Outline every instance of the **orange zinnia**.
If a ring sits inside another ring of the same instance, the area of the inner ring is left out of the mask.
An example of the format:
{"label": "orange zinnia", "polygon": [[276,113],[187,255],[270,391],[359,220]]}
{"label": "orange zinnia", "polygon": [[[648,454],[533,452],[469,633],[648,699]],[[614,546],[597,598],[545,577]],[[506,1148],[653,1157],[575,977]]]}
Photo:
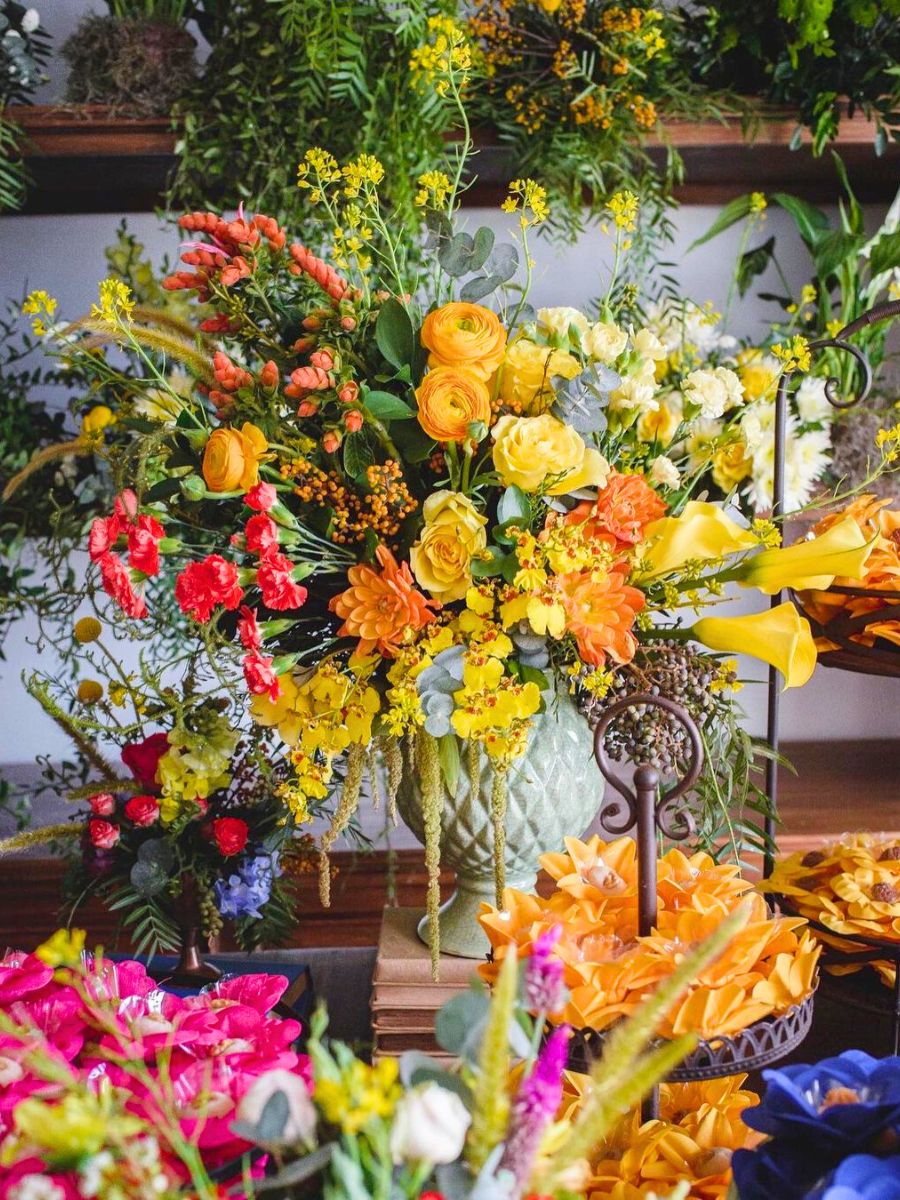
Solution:
{"label": "orange zinnia", "polygon": [[646,526],[665,515],[667,506],[641,475],[612,472],[593,505],[584,501],[567,515],[566,524],[585,522],[591,535],[595,537],[610,535],[616,540],[618,550],[626,548],[642,540]]}
{"label": "orange zinnia", "polygon": [[349,587],[330,601],[329,609],[345,620],[337,634],[360,639],[357,650],[360,655],[366,655],[377,649],[384,657],[395,658],[407,631],[417,631],[436,618],[430,607],[441,607],[414,588],[414,581],[407,563],[399,565],[389,549],[381,544],[375,553],[382,572],[363,564],[348,569]]}
{"label": "orange zinnia", "polygon": [[619,571],[598,571],[573,573],[558,577],[559,597],[565,609],[567,627],[576,639],[580,656],[589,665],[602,666],[608,657],[618,664],[629,663],[634,656],[637,644],[632,630],[637,613],[644,607],[645,599],[642,592],[625,584],[625,576]]}

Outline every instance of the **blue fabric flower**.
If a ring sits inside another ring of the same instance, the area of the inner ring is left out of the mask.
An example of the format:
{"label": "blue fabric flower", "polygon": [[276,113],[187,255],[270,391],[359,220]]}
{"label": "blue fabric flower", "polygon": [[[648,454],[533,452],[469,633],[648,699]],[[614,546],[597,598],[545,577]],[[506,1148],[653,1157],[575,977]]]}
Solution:
{"label": "blue fabric flower", "polygon": [[214,895],[217,908],[223,917],[234,919],[247,916],[257,919],[262,917],[261,909],[270,899],[274,878],[280,873],[277,853],[258,852],[244,858],[238,865],[236,872],[227,878],[217,880],[214,885]]}
{"label": "blue fabric flower", "polygon": [[900,1200],[900,1156],[880,1158],[870,1155],[856,1155],[848,1158],[837,1168],[831,1179],[822,1190],[816,1192],[809,1200]]}

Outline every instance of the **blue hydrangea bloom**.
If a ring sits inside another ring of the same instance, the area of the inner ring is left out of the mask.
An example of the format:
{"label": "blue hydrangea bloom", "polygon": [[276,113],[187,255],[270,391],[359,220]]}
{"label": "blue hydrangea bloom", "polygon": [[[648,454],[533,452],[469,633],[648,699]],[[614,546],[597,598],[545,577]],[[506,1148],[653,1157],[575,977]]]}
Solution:
{"label": "blue hydrangea bloom", "polygon": [[900,1200],[900,1156],[881,1158],[870,1155],[856,1155],[848,1158],[837,1168],[824,1188],[815,1193],[815,1200]]}
{"label": "blue hydrangea bloom", "polygon": [[217,908],[223,917],[234,919],[246,916],[259,920],[262,916],[261,908],[270,900],[274,878],[280,873],[277,853],[256,852],[244,857],[233,874],[226,879],[218,879],[214,885],[214,895]]}

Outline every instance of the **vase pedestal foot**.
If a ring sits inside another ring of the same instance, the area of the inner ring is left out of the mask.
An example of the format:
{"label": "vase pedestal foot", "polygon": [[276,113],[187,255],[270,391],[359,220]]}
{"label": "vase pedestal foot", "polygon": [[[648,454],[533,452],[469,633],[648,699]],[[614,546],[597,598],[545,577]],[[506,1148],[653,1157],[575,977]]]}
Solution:
{"label": "vase pedestal foot", "polygon": [[[478,920],[481,903],[496,904],[494,880],[457,878],[457,889],[439,910],[440,952],[448,955],[484,961],[490,949],[490,944]],[[528,876],[507,877],[506,886],[527,892],[533,892],[536,882],[536,875]],[[418,924],[418,936],[424,943],[429,944],[430,921],[427,915]]]}

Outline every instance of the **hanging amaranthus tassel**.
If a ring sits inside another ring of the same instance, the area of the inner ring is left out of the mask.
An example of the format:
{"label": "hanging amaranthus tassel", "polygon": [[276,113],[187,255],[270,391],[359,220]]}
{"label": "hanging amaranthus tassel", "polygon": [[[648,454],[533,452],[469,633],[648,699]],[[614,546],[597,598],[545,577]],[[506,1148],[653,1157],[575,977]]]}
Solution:
{"label": "hanging amaranthus tassel", "polygon": [[387,802],[387,815],[393,826],[398,825],[398,818],[396,801],[403,773],[403,756],[400,744],[397,738],[391,737],[381,737],[378,744],[386,772]]}
{"label": "hanging amaranthus tassel", "polygon": [[465,743],[466,765],[468,778],[472,797],[476,797],[480,791],[480,754],[478,742],[472,739]]}
{"label": "hanging amaranthus tassel", "polygon": [[439,923],[440,893],[440,843],[444,793],[437,740],[423,730],[419,735],[418,742],[424,825],[425,859],[428,877],[427,907],[432,976],[435,983],[439,977],[440,934]]}
{"label": "hanging amaranthus tassel", "polygon": [[346,773],[337,808],[333,816],[330,828],[322,836],[319,857],[319,895],[323,907],[330,908],[331,896],[331,869],[329,857],[330,850],[337,838],[345,831],[357,809],[366,760],[366,748],[354,743],[348,750]]}
{"label": "hanging amaranthus tassel", "polygon": [[493,848],[496,904],[499,910],[503,908],[503,894],[505,887],[505,823],[508,793],[507,786],[507,765],[495,764],[491,792],[491,818],[493,830]]}

